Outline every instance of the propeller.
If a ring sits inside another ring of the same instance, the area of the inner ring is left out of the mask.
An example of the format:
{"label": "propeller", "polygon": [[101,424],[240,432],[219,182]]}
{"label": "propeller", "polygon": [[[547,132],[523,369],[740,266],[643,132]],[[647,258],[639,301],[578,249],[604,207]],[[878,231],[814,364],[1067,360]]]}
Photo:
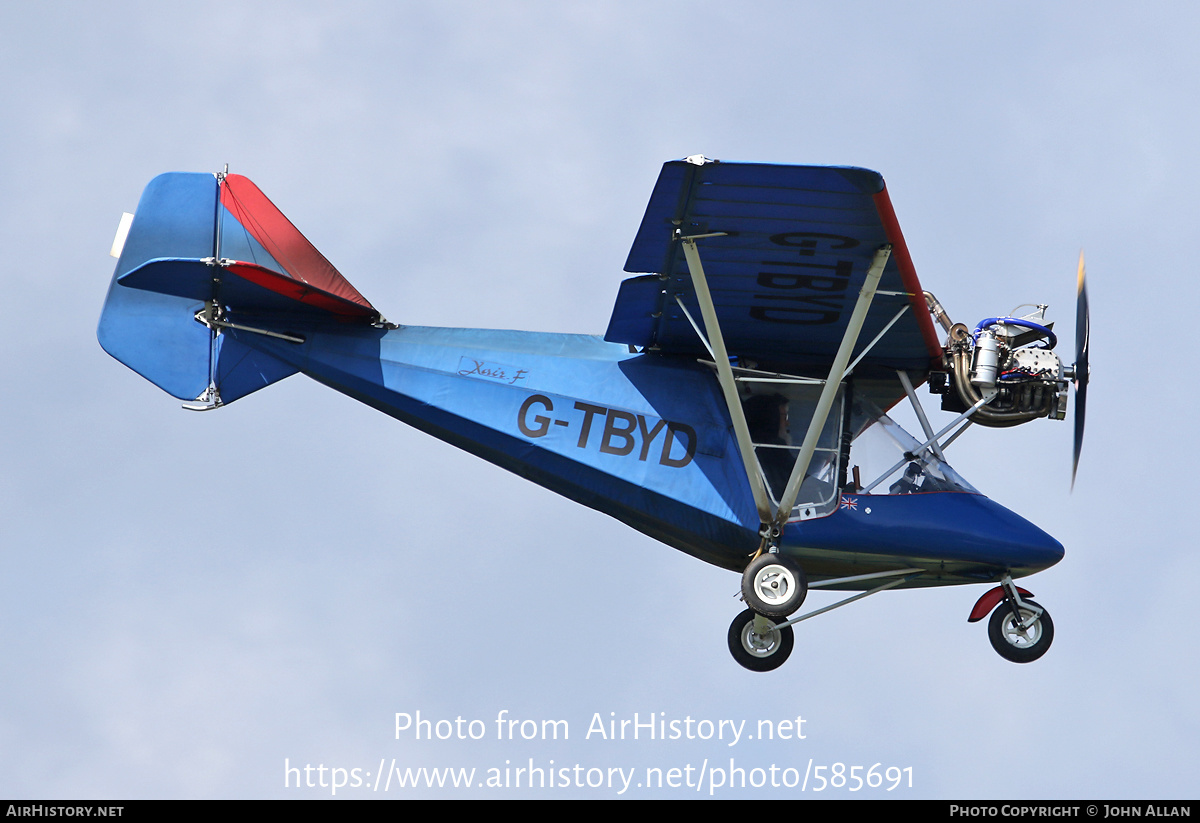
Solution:
{"label": "propeller", "polygon": [[1074,423],[1074,450],[1072,480],[1072,490],[1075,481],[1082,445],[1085,421],[1087,387],[1090,377],[1089,354],[1090,319],[1085,276],[1084,256],[1081,250],[1078,267],[1077,290],[1076,339],[1074,373],[1075,400]]}

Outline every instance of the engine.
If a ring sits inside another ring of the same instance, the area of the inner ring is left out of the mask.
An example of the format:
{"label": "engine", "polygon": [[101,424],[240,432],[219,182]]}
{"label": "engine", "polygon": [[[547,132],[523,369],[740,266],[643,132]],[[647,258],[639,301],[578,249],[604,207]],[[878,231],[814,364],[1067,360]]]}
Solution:
{"label": "engine", "polygon": [[978,424],[994,427],[1014,426],[1038,418],[1065,419],[1069,387],[1074,377],[1073,369],[1066,368],[1054,350],[1058,339],[1044,317],[1046,306],[1037,306],[1035,311],[1022,317],[1009,316],[985,318],[972,331],[962,324],[951,324],[934,297],[926,294],[932,312],[948,331],[942,359],[943,370],[930,373],[930,391],[942,395],[942,409],[961,413],[978,406],[969,418]]}

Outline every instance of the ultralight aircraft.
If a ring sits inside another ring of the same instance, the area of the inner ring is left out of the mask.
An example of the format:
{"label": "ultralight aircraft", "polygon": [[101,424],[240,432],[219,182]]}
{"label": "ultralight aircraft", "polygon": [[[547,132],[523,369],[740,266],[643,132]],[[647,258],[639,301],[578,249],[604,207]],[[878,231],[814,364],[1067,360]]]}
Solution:
{"label": "ultralight aircraft", "polygon": [[[1065,416],[1069,388],[1075,388],[1075,468],[1081,448],[1088,372],[1088,314],[1082,255],[1079,264],[1075,363],[1067,368],[1053,350],[1057,339],[1041,305],[1022,315],[988,317],[972,328],[954,322],[918,280],[881,175],[861,168],[725,163],[694,156],[664,164],[624,267],[627,272],[604,336],[403,326],[390,323],[325,259],[248,178],[233,174],[166,173],[150,181],[133,216],[124,215],[113,249],[117,264],[97,332],[104,350],[194,410],[213,410],[298,372],[704,561],[740,573],[745,608],[728,629],[729,649],[739,664],[756,672],[776,669],[793,650],[793,624],[886,589],[992,583],[970,612],[972,622],[991,613],[988,635],[997,653],[1014,663],[1039,659],[1054,638],[1050,614],[1012,581],[1058,563],[1065,551],[1057,540],[974,489],[946,462],[945,449],[972,424],[1000,427]],[[830,606],[796,617],[810,587],[859,592]],[[914,390],[925,381],[953,418],[936,432]],[[919,438],[906,433],[886,412],[907,399],[921,427]]]}

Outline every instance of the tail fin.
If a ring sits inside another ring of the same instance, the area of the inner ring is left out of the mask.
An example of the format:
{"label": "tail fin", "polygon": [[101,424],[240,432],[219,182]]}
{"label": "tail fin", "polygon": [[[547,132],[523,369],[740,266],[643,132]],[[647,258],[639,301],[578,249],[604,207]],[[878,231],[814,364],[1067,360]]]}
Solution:
{"label": "tail fin", "polygon": [[230,314],[240,319],[268,316],[315,320],[323,318],[358,324],[376,324],[382,320],[378,312],[308,241],[251,181],[239,175],[172,173],[157,176],[144,191],[120,254],[99,324],[98,340],[108,353],[168,393],[182,400],[207,399],[215,404],[228,403],[295,373],[294,367],[219,332]]}

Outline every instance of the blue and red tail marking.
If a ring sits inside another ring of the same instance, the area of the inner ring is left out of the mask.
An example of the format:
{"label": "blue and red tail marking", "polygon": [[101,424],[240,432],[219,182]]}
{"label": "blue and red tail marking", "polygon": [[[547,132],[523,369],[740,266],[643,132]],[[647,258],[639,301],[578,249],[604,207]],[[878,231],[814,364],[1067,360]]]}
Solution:
{"label": "blue and red tail marking", "polygon": [[111,355],[175,397],[186,400],[198,399],[213,384],[225,404],[296,372],[294,368],[223,335],[217,337],[195,317],[211,301],[224,312],[239,318],[288,318],[370,324],[381,321],[378,312],[295,227],[249,179],[238,175],[173,173],[157,176],[145,189],[115,271],[98,329],[99,342]]}

